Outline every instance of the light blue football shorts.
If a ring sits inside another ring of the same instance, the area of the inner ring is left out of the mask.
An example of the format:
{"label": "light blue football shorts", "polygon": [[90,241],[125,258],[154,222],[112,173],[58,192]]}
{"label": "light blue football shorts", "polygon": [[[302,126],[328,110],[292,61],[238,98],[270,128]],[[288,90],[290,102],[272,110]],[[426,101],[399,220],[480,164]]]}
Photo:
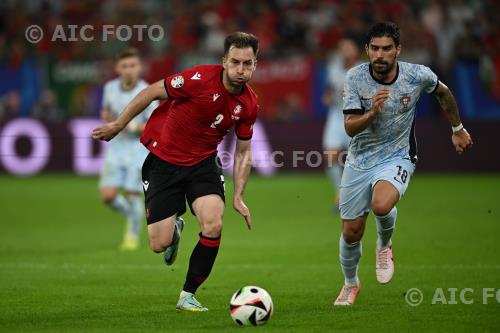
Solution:
{"label": "light blue football shorts", "polygon": [[122,189],[131,192],[143,192],[142,187],[141,168],[136,165],[121,165],[108,162],[104,164],[100,177],[99,187],[109,187]]}
{"label": "light blue football shorts", "polygon": [[348,148],[351,138],[347,134],[345,130],[344,123],[344,116],[341,110],[331,110],[328,115],[323,135],[323,145],[324,149],[338,149],[342,150]]}
{"label": "light blue football shorts", "polygon": [[121,149],[115,149],[115,147],[108,149],[105,155],[103,167],[101,171],[99,184],[99,188],[106,187],[118,188],[130,192],[143,192],[142,185],[142,165],[149,151],[139,144],[135,144],[133,145],[125,145],[118,147]]}
{"label": "light blue football shorts", "polygon": [[358,170],[353,168],[347,163],[344,170],[340,187],[340,215],[343,220],[351,220],[359,217],[370,211],[373,188],[378,181],[383,180],[390,182],[398,191],[401,199],[402,198],[408,186],[411,177],[415,169],[415,165],[408,159],[401,158],[383,163],[367,170]]}

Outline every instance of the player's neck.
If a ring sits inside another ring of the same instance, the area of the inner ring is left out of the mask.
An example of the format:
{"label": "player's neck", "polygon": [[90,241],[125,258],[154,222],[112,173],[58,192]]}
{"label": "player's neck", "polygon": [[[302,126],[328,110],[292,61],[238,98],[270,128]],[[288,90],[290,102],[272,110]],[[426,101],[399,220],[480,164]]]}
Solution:
{"label": "player's neck", "polygon": [[133,81],[129,81],[121,80],[120,83],[120,88],[125,91],[128,91],[134,88],[138,81],[138,80]]}

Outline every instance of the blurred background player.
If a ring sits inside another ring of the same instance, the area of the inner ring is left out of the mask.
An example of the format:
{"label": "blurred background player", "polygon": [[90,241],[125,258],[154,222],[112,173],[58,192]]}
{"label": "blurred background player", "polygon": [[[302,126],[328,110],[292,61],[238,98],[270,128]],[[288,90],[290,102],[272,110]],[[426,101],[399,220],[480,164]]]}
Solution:
{"label": "blurred background player", "polygon": [[358,265],[362,250],[361,243],[369,210],[373,211],[377,226],[378,236],[376,248],[376,276],[379,283],[386,284],[392,279],[394,272],[391,237],[394,229],[397,215],[396,205],[405,193],[414,170],[417,159],[417,149],[414,130],[416,105],[422,92],[433,94],[437,99],[442,109],[447,113],[452,129],[452,142],[457,153],[461,154],[472,145],[471,137],[462,125],[455,99],[451,92],[428,67],[397,60],[401,51],[399,27],[393,22],[376,23],[368,32],[365,47],[370,63],[364,63],[348,71],[345,84],[343,109],[346,132],[352,137],[341,185],[340,202],[340,209],[343,226],[339,244],[339,257],[345,281],[334,305],[353,305],[360,290],[360,284],[357,273]]}
{"label": "blurred background player", "polygon": [[[144,212],[142,197],[141,167],[148,152],[139,140],[149,116],[159,103],[154,101],[148,105],[143,113],[130,122],[124,130],[112,141],[108,143],[104,164],[101,172],[99,185],[101,197],[104,203],[125,217],[126,223],[124,238],[119,248],[124,251],[137,249],[139,245],[139,238]],[[111,122],[119,116],[129,102],[142,90],[149,85],[140,78],[142,70],[141,61],[137,49],[129,48],[119,54],[116,61],[115,70],[119,77],[106,83],[104,87],[101,116],[102,120],[106,122]]]}
{"label": "blurred background player", "polygon": [[328,158],[327,168],[326,170],[334,188],[335,192],[334,211],[339,212],[339,189],[343,170],[341,153],[348,148],[350,137],[346,134],[344,126],[344,117],[342,112],[343,100],[342,96],[345,77],[348,70],[356,65],[360,63],[360,53],[358,47],[354,41],[346,38],[340,41],[336,50],[329,59],[327,65],[327,88],[323,95],[323,103],[329,107],[329,110],[325,127],[323,134],[323,148]]}
{"label": "blurred background player", "polygon": [[201,284],[208,278],[216,259],[221,241],[222,221],[225,205],[225,192],[221,161],[217,156],[217,146],[234,125],[237,141],[234,156],[233,177],[234,185],[233,208],[244,217],[249,230],[252,226],[250,212],[243,200],[243,194],[251,169],[251,140],[259,106],[257,96],[247,84],[256,68],[258,48],[258,40],[254,35],[242,32],[237,32],[227,36],[224,41],[224,54],[221,65],[200,65],[170,76],[151,85],[134,98],[117,120],[94,129],[93,139],[110,140],[127,126],[132,119],[143,111],[153,100],[162,99],[170,100],[153,113],[140,140],[151,151],[141,169],[146,199],[148,229],[150,248],[157,253],[163,252],[165,264],[172,265],[176,258],[180,236],[184,223],[180,217],[186,210],[186,200],[191,211],[196,217],[200,226],[199,240],[191,254],[187,276],[176,307],[178,311],[200,312],[209,310],[198,302],[194,295]]}

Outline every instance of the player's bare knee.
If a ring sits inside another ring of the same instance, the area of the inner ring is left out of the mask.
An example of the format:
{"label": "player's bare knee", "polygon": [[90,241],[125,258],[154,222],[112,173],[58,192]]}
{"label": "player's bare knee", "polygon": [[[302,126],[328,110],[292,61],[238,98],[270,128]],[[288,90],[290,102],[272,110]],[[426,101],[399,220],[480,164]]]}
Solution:
{"label": "player's bare knee", "polygon": [[364,229],[361,224],[360,226],[352,224],[345,224],[342,232],[344,240],[349,243],[358,242],[356,241],[362,240],[361,239],[363,235]]}
{"label": "player's bare knee", "polygon": [[110,205],[115,199],[116,195],[114,195],[107,193],[102,193],[101,195],[101,199],[105,204]]}
{"label": "player's bare knee", "polygon": [[162,235],[162,237],[159,237],[161,236],[156,234],[154,235],[149,234],[149,243],[150,249],[154,252],[159,253],[165,251],[165,249],[169,246],[170,246],[172,240],[171,237],[164,237],[167,235]]}
{"label": "player's bare knee", "polygon": [[222,229],[222,218],[220,217],[218,218],[213,218],[212,220],[204,221],[202,225],[202,233],[204,236],[211,237],[218,237],[221,235]]}
{"label": "player's bare knee", "polygon": [[391,211],[393,207],[391,203],[387,201],[381,200],[372,200],[371,207],[374,214],[378,216],[383,216],[387,215]]}
{"label": "player's bare knee", "polygon": [[160,253],[164,251],[170,244],[170,242],[168,241],[156,239],[150,239],[149,241],[149,245],[151,250],[156,253]]}
{"label": "player's bare knee", "polygon": [[350,229],[348,230],[344,230],[343,232],[343,236],[344,240],[348,243],[353,243],[361,240],[363,235],[363,231],[362,229],[356,230],[358,229]]}

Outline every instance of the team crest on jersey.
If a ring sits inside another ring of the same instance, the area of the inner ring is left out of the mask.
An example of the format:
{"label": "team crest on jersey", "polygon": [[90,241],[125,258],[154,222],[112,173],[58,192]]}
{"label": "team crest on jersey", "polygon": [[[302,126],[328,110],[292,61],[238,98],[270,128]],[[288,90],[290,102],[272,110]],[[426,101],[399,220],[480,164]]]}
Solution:
{"label": "team crest on jersey", "polygon": [[404,107],[402,108],[407,109],[409,106],[411,99],[411,97],[407,95],[400,97],[400,104]]}
{"label": "team crest on jersey", "polygon": [[174,88],[179,88],[183,86],[184,82],[184,78],[182,76],[178,75],[178,76],[173,77],[171,81],[171,86]]}
{"label": "team crest on jersey", "polygon": [[237,115],[239,115],[242,109],[242,107],[239,103],[233,110],[233,112],[232,119],[234,120],[238,120],[241,118]]}

